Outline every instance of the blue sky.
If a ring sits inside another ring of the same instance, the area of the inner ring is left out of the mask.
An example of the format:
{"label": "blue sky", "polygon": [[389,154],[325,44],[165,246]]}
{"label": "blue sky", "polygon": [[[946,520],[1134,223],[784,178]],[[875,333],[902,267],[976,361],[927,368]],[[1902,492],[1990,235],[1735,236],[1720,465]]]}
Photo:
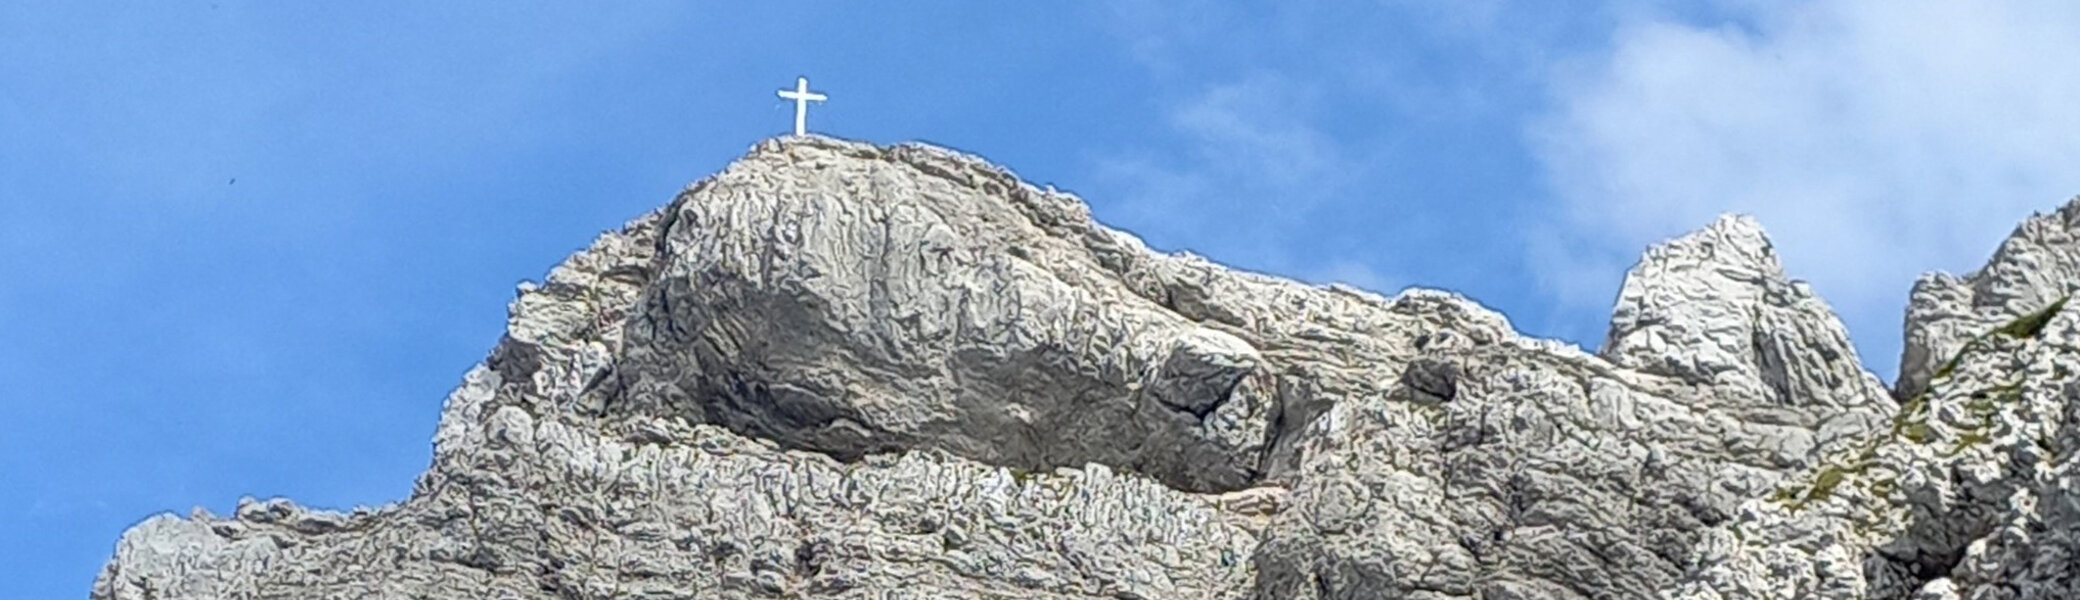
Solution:
{"label": "blue sky", "polygon": [[1621,274],[1643,246],[1734,211],[1754,213],[1774,235],[1790,269],[1841,309],[1869,366],[1890,379],[1905,292],[1920,271],[1974,269],[2017,221],[2080,192],[2080,62],[2080,6],[2053,2],[1653,2],[1509,3],[1493,0],[1341,2],[807,3],[261,3],[212,2],[0,4],[0,565],[0,598],[80,598],[124,528],[153,512],[203,506],[223,514],[244,494],[339,508],[401,499],[426,463],[441,398],[498,338],[512,287],[791,124],[791,106],[772,95],[802,74],[832,99],[811,113],[812,130],[876,142],[923,140],[967,150],[1087,198],[1100,218],[1166,248],[1309,281],[1344,281],[1390,293],[1412,284],[1456,290],[1506,312],[1523,331],[1597,345]]}

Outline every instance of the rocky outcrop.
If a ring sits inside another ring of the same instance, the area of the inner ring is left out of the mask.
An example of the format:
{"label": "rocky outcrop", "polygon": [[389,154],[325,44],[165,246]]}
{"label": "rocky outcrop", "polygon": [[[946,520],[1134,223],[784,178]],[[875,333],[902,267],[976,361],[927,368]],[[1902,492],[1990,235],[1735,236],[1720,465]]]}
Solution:
{"label": "rocky outcrop", "polygon": [[2080,201],[2051,214],[2034,217],[2016,230],[1986,267],[1965,279],[1934,273],[1917,282],[1908,316],[1906,357],[1898,392],[1906,401],[1883,433],[1823,457],[1816,466],[1767,498],[1745,502],[1738,518],[1709,533],[1691,576],[1674,598],[2047,599],[2080,597],[2080,510],[2073,449],[2080,448],[2080,308],[2068,304],[2080,270],[2080,239],[2071,232],[2080,222]]}
{"label": "rocky outcrop", "polygon": [[1800,425],[1823,431],[1822,446],[1872,428],[1870,417],[1891,411],[1884,385],[1860,365],[1843,325],[1805,283],[1789,279],[1759,225],[1746,216],[1727,216],[1702,231],[1649,249],[1623,285],[1601,356],[1619,366],[1712,387],[1714,403],[1749,411],[1766,422],[1762,413],[1800,413],[1793,419]]}
{"label": "rocky outcrop", "polygon": [[[1601,353],[1518,335],[1501,316],[1455,294],[1413,289],[1390,298],[1344,287],[1314,287],[1149,250],[1132,236],[1097,224],[1077,198],[1027,184],[976,158],[925,146],[882,147],[813,137],[768,141],[658,210],[601,239],[517,294],[505,339],[447,400],[432,463],[408,500],[346,515],[305,509],[283,500],[244,503],[233,516],[154,517],[125,534],[92,594],[103,599],[239,598],[1650,598],[1668,592],[1735,597],[1801,578],[1789,566],[1878,565],[1863,590],[1926,589],[1933,569],[1956,562],[1958,540],[2024,527],[1985,545],[1985,569],[1943,577],[1954,590],[2022,575],[2020,553],[2041,551],[2043,535],[1982,501],[2013,485],[1966,495],[1891,483],[1929,499],[1896,532],[1827,545],[1793,534],[1837,529],[1868,468],[1830,475],[1845,455],[1890,457],[1881,441],[1907,435],[1995,453],[2037,433],[1974,432],[1927,415],[1989,410],[1940,391],[1902,410],[1860,365],[1832,311],[1783,270],[1755,223],[1734,217],[1653,249],[1628,276]],[[1936,389],[1959,377],[2016,375],[2002,360],[2053,365],[2065,316],[2029,324],[2029,336],[1981,342]],[[1936,454],[1898,469],[1964,465]]]}
{"label": "rocky outcrop", "polygon": [[[1279,515],[1258,555],[1259,598],[1643,598],[1671,585],[1682,575],[1702,531],[1727,519],[1741,500],[1768,490],[1784,472],[1804,466],[1820,440],[1857,434],[1892,410],[1880,386],[1859,368],[1839,323],[1827,308],[1784,277],[1768,244],[1750,220],[1729,218],[1690,236],[1654,248],[1627,279],[1603,359],[1554,343],[1517,338],[1491,346],[1431,347],[1404,370],[1403,385],[1386,395],[1344,398],[1306,435],[1291,509]],[[1831,342],[1824,352],[1779,359],[1783,350]]]}
{"label": "rocky outcrop", "polygon": [[1743,598],[1760,597],[1916,599],[1977,598],[2070,598],[2080,594],[2074,569],[2076,522],[2072,449],[2080,446],[2074,425],[2080,392],[2080,313],[2059,301],[2037,313],[2024,316],[1966,344],[1894,418],[1885,433],[1829,457],[1767,498],[1744,503],[1737,519],[1709,534],[1695,577],[1677,598]]}
{"label": "rocky outcrop", "polygon": [[1924,392],[1936,372],[1969,341],[1996,327],[2042,309],[2057,300],[2080,292],[2080,198],[2049,214],[2033,215],[2017,228],[1982,269],[1962,278],[1938,271],[1922,276],[1913,286],[1905,320],[1903,354],[1895,390],[1902,399]]}

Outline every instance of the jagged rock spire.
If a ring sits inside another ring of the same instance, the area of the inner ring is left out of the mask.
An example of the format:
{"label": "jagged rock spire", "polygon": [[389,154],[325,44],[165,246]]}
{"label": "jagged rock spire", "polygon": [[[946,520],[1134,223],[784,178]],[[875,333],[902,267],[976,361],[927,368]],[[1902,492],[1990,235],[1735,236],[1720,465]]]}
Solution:
{"label": "jagged rock spire", "polygon": [[1612,316],[1609,334],[1600,355],[1621,366],[1718,388],[1711,401],[1756,411],[1789,410],[1802,414],[1807,423],[1828,422],[1827,439],[1870,429],[1893,409],[1882,383],[1862,366],[1840,319],[1804,282],[1789,279],[1767,235],[1755,220],[1745,215],[1728,215],[1699,231],[1651,247],[1628,273]]}

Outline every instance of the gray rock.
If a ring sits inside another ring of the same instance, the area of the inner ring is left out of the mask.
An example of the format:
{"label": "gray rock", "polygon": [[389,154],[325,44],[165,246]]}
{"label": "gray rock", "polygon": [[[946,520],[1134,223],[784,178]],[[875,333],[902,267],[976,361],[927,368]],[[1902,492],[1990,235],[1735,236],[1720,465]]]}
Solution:
{"label": "gray rock", "polygon": [[[1784,273],[1758,225],[1738,216],[1650,250],[1628,276],[1601,353],[1518,335],[1501,315],[1451,293],[1413,289],[1388,297],[1340,286],[1314,287],[1150,250],[1131,235],[1096,224],[1081,201],[945,149],[800,137],[772,141],[517,290],[505,338],[446,401],[430,467],[405,501],[339,515],[279,500],[244,502],[233,517],[157,515],[126,532],[92,592],[95,599],[284,598],[1520,598],[1783,597],[1783,589],[1834,597],[2065,597],[2072,515],[2063,448],[2080,447],[2080,436],[2063,428],[2076,317],[2061,311],[2022,337],[1985,338],[1903,412],[1859,362],[1832,310]],[[2068,256],[2071,238],[2042,237],[2025,256]],[[2000,581],[2035,581],[2022,596],[1989,595]],[[2055,280],[2028,274],[2001,289],[2038,289]],[[1991,403],[1970,392],[1991,385],[2004,391]]]}
{"label": "gray rock", "polygon": [[[460,597],[788,597],[1217,597],[1247,594],[1256,537],[1285,499],[1279,439],[1352,390],[1387,387],[1419,344],[1492,343],[1510,334],[1501,317],[1450,295],[1419,293],[1392,300],[1345,288],[1316,288],[1218,267],[1196,257],[1153,254],[1131,236],[1096,225],[1078,200],[1028,185],[979,160],[928,147],[881,148],[816,137],[763,143],[747,157],[553,269],[543,284],[521,286],[504,340],[451,397],[436,433],[434,462],[407,501],[357,516],[345,530],[316,538],[232,519],[158,517],[127,534],[96,588],[95,597],[358,596],[363,589]],[[246,551],[256,536],[268,538],[272,555]]]}
{"label": "gray rock", "polygon": [[1739,517],[1709,534],[1691,578],[1674,598],[2073,598],[2080,593],[2075,583],[2075,525],[2071,448],[2080,448],[2080,432],[2074,431],[2075,399],[2080,397],[2080,311],[2057,302],[2053,307],[1972,341],[1957,353],[1954,367],[1937,376],[1902,408],[1885,432],[1827,458],[1771,495],[1743,503]]}
{"label": "gray rock", "polygon": [[1746,216],[1729,216],[1690,236],[1651,248],[1628,276],[1612,318],[1609,335],[1600,355],[1617,365],[1715,388],[1714,400],[1721,405],[1736,405],[1757,415],[1797,408],[1803,426],[1817,425],[1828,433],[1823,442],[1873,428],[1869,416],[1891,412],[1884,385],[1861,367],[1843,325],[1805,283],[1788,279],[1759,225]]}
{"label": "gray rock", "polygon": [[1306,432],[1291,508],[1277,518],[1257,558],[1259,598],[1646,598],[1676,583],[1705,530],[1728,519],[1740,501],[1768,490],[1783,474],[1804,467],[1822,441],[1855,438],[1888,416],[1893,406],[1874,377],[1862,371],[1836,317],[1799,285],[1785,280],[1769,244],[1750,220],[1729,217],[1696,234],[1653,248],[1627,278],[1602,358],[1557,344],[1517,338],[1486,347],[1433,347],[1407,368],[1402,387],[1385,394],[1344,398]]}
{"label": "gray rock", "polygon": [[1921,393],[1935,373],[1972,338],[2080,291],[2080,197],[2051,213],[2030,216],[1998,249],[1991,260],[1978,271],[1961,278],[1940,271],[1922,276],[1913,286],[1905,320],[1903,352],[1896,392],[1903,399]]}
{"label": "gray rock", "polygon": [[1905,403],[1882,433],[1835,452],[1769,497],[1744,502],[1738,518],[1711,532],[1684,584],[1669,597],[1688,598],[2054,599],[2080,597],[2080,498],[2073,449],[2080,448],[2080,379],[2080,307],[2068,306],[2080,259],[2080,202],[2031,219],[2016,231],[1984,269],[1963,279],[1937,274],[1920,279],[1908,315],[1908,350],[1899,392]]}

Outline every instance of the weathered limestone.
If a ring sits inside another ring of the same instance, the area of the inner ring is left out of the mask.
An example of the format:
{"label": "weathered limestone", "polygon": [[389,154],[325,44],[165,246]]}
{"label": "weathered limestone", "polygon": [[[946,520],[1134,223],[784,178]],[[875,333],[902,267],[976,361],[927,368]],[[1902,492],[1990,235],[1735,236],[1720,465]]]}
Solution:
{"label": "weathered limestone", "polygon": [[1896,392],[1903,399],[1922,392],[1935,372],[1960,349],[1967,340],[2080,291],[2080,197],[2052,213],[2031,216],[2000,246],[1985,268],[1962,278],[1939,272],[1926,274],[1913,285],[1905,321],[1905,341]]}
{"label": "weathered limestone", "polygon": [[1858,436],[1893,408],[1874,378],[1861,370],[1832,311],[1786,278],[1758,228],[1746,219],[1724,219],[1705,230],[1651,249],[1626,280],[1603,359],[1553,344],[1519,339],[1491,347],[1431,347],[1405,370],[1401,388],[1379,396],[1345,398],[1307,433],[1291,509],[1280,515],[1257,558],[1259,598],[1644,598],[1677,582],[1704,530],[1725,520],[1741,500],[1764,492],[1786,472],[1806,465],[1818,441]]}
{"label": "weathered limestone", "polygon": [[[2074,248],[2066,225],[2032,220],[2007,266],[1978,276],[1970,310],[1932,301],[1920,311],[1927,348],[1970,347],[1904,412],[1859,362],[1832,310],[1784,273],[1758,225],[1737,216],[1650,250],[1628,276],[1601,353],[1519,336],[1502,316],[1452,293],[1412,290],[1390,298],[1339,286],[1315,287],[1149,250],[1132,236],[1097,224],[1077,198],[1032,186],[979,159],[925,146],[882,147],[809,136],[764,142],[736,163],[569,259],[515,298],[505,339],[447,400],[431,465],[408,500],[344,515],[303,509],[283,500],[244,503],[235,516],[154,517],[126,533],[93,592],[95,599],[282,598],[1521,598],[1782,597],[1778,590],[1986,598],[1991,581],[2037,581],[2023,597],[2067,597],[2071,529],[2066,383],[2080,317],[2067,312],[1968,343],[1942,336],[1981,325],[1940,315],[2027,314],[2007,305],[2051,298]],[[1971,395],[1993,385],[1998,402]]]}
{"label": "weathered limestone", "polygon": [[1917,282],[1907,318],[1907,346],[1899,392],[1905,403],[1882,434],[1824,456],[1816,467],[1770,496],[1745,502],[1737,519],[1710,533],[1688,581],[1671,598],[2047,599],[2080,597],[2080,497],[2073,450],[2080,447],[2080,308],[2068,304],[2080,271],[2080,203],[2070,203],[2055,213],[2033,217],[2016,230],[1986,267],[1964,279],[1933,273]]}
{"label": "weathered limestone", "polygon": [[1939,371],[1925,391],[1910,399],[1885,433],[1822,460],[1816,468],[1768,496],[1744,503],[1738,518],[1710,534],[1692,580],[1675,598],[2069,598],[2079,594],[2072,558],[2080,525],[2073,510],[2072,448],[2080,447],[2080,435],[2073,427],[2080,390],[2080,311],[2060,304],[1966,343],[1950,368]]}

